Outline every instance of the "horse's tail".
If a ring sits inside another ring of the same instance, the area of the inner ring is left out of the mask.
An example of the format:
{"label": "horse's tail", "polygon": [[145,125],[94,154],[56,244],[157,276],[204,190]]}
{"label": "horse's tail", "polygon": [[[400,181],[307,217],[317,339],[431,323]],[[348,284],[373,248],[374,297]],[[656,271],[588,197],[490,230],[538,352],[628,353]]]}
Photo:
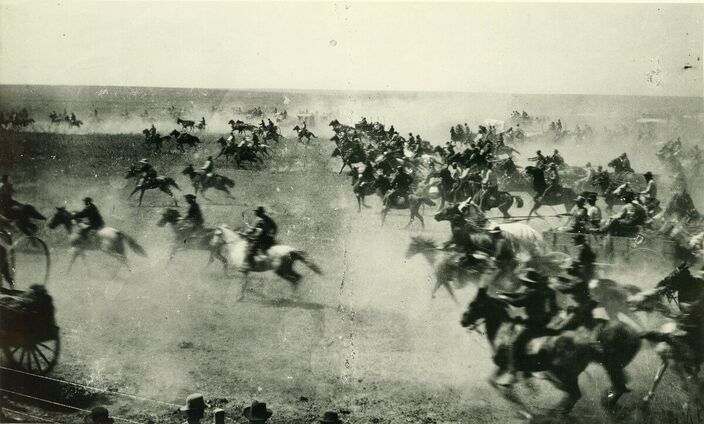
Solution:
{"label": "horse's tail", "polygon": [[322,275],[323,273],[320,267],[310,259],[309,260],[308,255],[305,251],[299,250],[295,250],[290,253],[290,255],[293,260],[299,260],[307,266],[314,272],[317,274]]}
{"label": "horse's tail", "polygon": [[525,205],[524,204],[522,197],[518,195],[512,195],[516,203],[517,208],[521,208]]}
{"label": "horse's tail", "polygon": [[140,256],[146,257],[147,255],[146,251],[143,248],[136,240],[129,236],[121,232],[120,233],[120,234],[122,238],[134,252]]}

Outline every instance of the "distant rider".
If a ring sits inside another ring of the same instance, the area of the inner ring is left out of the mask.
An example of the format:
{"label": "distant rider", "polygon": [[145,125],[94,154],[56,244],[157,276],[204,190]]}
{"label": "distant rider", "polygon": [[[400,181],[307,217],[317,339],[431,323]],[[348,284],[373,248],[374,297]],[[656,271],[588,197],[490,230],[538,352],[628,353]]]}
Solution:
{"label": "distant rider", "polygon": [[545,174],[547,186],[540,198],[541,200],[545,198],[549,195],[559,191],[560,187],[560,178],[556,163],[551,163],[548,168]]}

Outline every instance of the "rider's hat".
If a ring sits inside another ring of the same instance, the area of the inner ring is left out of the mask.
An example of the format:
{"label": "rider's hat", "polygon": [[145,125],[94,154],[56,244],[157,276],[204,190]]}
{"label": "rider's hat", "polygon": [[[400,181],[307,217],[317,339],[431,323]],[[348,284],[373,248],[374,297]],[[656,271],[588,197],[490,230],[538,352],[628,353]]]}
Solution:
{"label": "rider's hat", "polygon": [[582,202],[586,201],[586,198],[584,196],[580,195],[575,198],[575,202]]}
{"label": "rider's hat", "polygon": [[114,419],[109,416],[109,412],[105,407],[101,406],[96,407],[92,408],[90,413],[84,418],[84,423],[89,424],[110,424],[114,423]]}
{"label": "rider's hat", "polygon": [[591,162],[587,162],[585,166],[586,167],[591,167],[591,165],[592,167]]}
{"label": "rider's hat", "polygon": [[82,200],[85,202],[92,203],[92,198],[88,197],[86,197]]}
{"label": "rider's hat", "polygon": [[646,177],[653,177],[653,175],[651,171],[648,171],[643,174],[645,178]]}
{"label": "rider's hat", "polygon": [[265,208],[263,206],[259,206],[255,209],[255,213],[265,213]]}
{"label": "rider's hat", "polygon": [[195,200],[196,198],[196,196],[192,194],[187,194],[183,196],[188,200]]}

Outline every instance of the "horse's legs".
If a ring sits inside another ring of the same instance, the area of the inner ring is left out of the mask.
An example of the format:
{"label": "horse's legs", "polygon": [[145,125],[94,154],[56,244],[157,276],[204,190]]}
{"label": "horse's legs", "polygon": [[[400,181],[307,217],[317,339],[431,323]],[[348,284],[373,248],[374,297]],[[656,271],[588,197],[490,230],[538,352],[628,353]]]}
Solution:
{"label": "horse's legs", "polygon": [[240,301],[244,299],[249,283],[248,272],[244,272],[244,279],[239,297],[238,296],[237,301]]}
{"label": "horse's legs", "polygon": [[417,211],[416,210],[416,215],[420,222],[421,224],[423,232],[425,229],[424,219],[422,215],[417,213]]}
{"label": "horse's legs", "polygon": [[142,202],[142,200],[144,196],[146,190],[142,189],[141,188],[141,192],[139,198],[138,206],[141,206]]}
{"label": "horse's legs", "polygon": [[510,208],[513,204],[513,197],[507,197],[507,200],[498,207],[503,216],[503,218],[510,218],[511,216],[508,212]]}
{"label": "horse's legs", "polygon": [[389,209],[386,205],[383,210],[381,212],[381,226],[383,226],[385,222],[386,217],[388,213]]}
{"label": "horse's legs", "polygon": [[623,394],[629,392],[629,390],[626,385],[627,379],[624,370],[616,364],[607,364],[605,367],[612,384],[611,390],[606,394],[602,400],[602,404],[609,412],[615,408],[616,404]]}
{"label": "horse's legs", "polygon": [[669,360],[663,359],[657,371],[652,384],[648,392],[641,401],[647,405],[653,397],[655,393],[656,388],[657,388],[669,365]]}
{"label": "horse's legs", "polygon": [[347,165],[345,161],[343,159],[343,164],[338,174],[338,175],[341,174],[345,167]]}
{"label": "horse's legs", "polygon": [[578,376],[575,375],[564,374],[560,375],[556,375],[556,380],[552,380],[553,384],[559,389],[566,392],[567,396],[554,411],[558,412],[563,415],[567,414],[572,410],[574,406],[581,397],[581,391],[578,382]]}

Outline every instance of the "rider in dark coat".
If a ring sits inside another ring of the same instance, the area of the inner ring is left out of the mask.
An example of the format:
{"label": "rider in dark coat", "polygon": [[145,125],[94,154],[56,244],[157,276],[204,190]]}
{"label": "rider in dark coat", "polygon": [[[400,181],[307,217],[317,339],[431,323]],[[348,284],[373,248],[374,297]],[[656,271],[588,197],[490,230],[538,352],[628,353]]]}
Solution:
{"label": "rider in dark coat", "polygon": [[139,162],[139,167],[138,171],[141,175],[141,176],[137,183],[137,186],[142,186],[146,184],[157,176],[157,173],[153,166],[145,159],[141,159]]}
{"label": "rider in dark coat", "polygon": [[17,203],[13,198],[14,192],[13,184],[10,181],[8,175],[2,175],[2,181],[0,184],[0,214],[8,218],[10,214],[10,208]]}
{"label": "rider in dark coat", "polygon": [[196,201],[196,196],[187,193],[184,197],[189,205],[186,216],[183,219],[184,222],[189,223],[194,231],[202,228],[205,222],[200,208]]}
{"label": "rider in dark coat", "polygon": [[387,194],[384,199],[384,204],[386,204],[397,196],[401,196],[409,193],[413,183],[413,179],[410,175],[406,173],[403,166],[398,166],[396,174],[391,182],[391,190]]}
{"label": "rider in dark coat", "polygon": [[278,231],[277,225],[272,218],[266,214],[264,207],[259,206],[255,211],[257,218],[254,224],[246,233],[249,242],[246,261],[246,265],[250,268],[254,266],[254,259],[258,251],[266,252],[269,248],[275,244],[275,238]]}
{"label": "rider in dark coat", "polygon": [[92,199],[89,197],[84,198],[85,208],[78,212],[73,214],[73,218],[77,220],[83,220],[87,225],[80,230],[79,235],[83,239],[87,238],[90,231],[97,231],[103,228],[105,224],[103,219],[97,207],[93,203]]}
{"label": "rider in dark coat", "polygon": [[510,381],[504,384],[512,384],[515,380],[515,371],[519,369],[524,358],[526,344],[530,339],[544,335],[549,332],[545,327],[553,318],[557,310],[557,304],[555,292],[548,286],[546,278],[534,270],[529,270],[518,279],[526,287],[527,291],[515,293],[501,293],[507,302],[514,306],[524,308],[527,319],[515,319],[526,326],[516,337],[507,352],[507,372]]}

